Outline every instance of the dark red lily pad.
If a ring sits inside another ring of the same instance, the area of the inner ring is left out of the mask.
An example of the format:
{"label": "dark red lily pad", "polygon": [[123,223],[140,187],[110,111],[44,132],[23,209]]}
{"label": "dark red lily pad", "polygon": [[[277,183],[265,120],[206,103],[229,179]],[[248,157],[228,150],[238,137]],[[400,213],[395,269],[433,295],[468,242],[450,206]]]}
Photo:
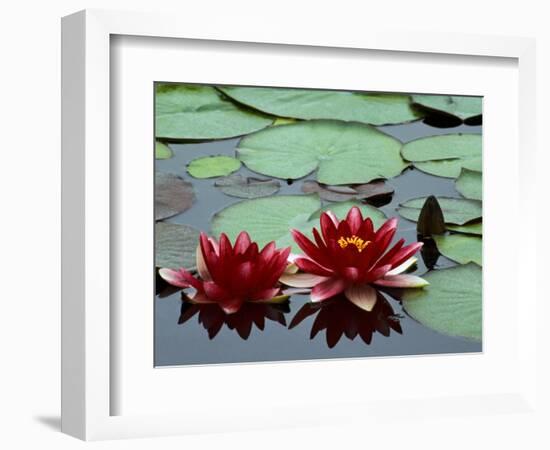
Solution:
{"label": "dark red lily pad", "polygon": [[335,185],[325,185],[312,180],[303,182],[302,189],[303,193],[317,193],[323,200],[338,202],[352,200],[373,200],[391,196],[394,192],[393,188],[388,185],[383,181],[374,181],[369,183],[345,186]]}
{"label": "dark red lily pad", "polygon": [[155,220],[162,220],[174,216],[183,212],[190,208],[195,200],[195,196],[192,184],[184,180],[176,174],[160,172],[156,172],[155,177]]}

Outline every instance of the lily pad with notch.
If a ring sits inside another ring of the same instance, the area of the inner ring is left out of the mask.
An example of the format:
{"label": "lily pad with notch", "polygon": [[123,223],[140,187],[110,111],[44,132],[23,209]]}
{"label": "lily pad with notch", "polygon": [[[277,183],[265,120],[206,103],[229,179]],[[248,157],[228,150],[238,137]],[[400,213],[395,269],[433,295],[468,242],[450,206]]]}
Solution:
{"label": "lily pad with notch", "polygon": [[432,271],[422,277],[431,284],[421,289],[407,289],[404,293],[402,298],[405,311],[414,319],[426,326],[434,330],[447,335],[463,337],[479,341],[482,337],[482,269],[477,265],[473,263]]}
{"label": "lily pad with notch", "polygon": [[401,142],[365,124],[326,120],[296,122],[294,124],[271,127],[245,137],[240,141],[237,150],[237,156],[250,170],[272,177],[292,180],[301,178],[317,170],[316,178],[318,182],[330,185],[355,184],[367,183],[375,179],[390,178],[399,175],[408,164],[400,157]]}
{"label": "lily pad with notch", "polygon": [[155,172],[155,220],[162,220],[179,214],[189,209],[192,205],[195,199],[195,195],[192,184],[184,180],[176,174],[161,172]]}
{"label": "lily pad with notch", "polygon": [[482,114],[482,98],[474,96],[460,96],[438,95],[413,95],[412,98],[413,105],[428,116],[433,115],[440,115],[453,117],[459,120],[458,124],[463,122],[466,123],[476,124]]}
{"label": "lily pad with notch", "polygon": [[311,120],[316,119],[331,119],[364,123],[378,126],[408,122],[421,118],[423,114],[411,107],[411,97],[403,94],[357,92],[288,88],[246,87],[226,86],[218,88],[224,93],[238,102],[266,113],[282,117]]}
{"label": "lily pad with notch", "polygon": [[273,122],[273,118],[259,112],[245,108],[229,100],[214,87],[182,84],[158,84],[156,88],[155,107],[155,126],[156,137],[167,140],[201,140],[229,138],[248,134],[268,126]]}
{"label": "lily pad with notch", "polygon": [[302,191],[307,194],[316,193],[324,200],[336,202],[351,200],[368,200],[372,201],[379,200],[386,198],[390,199],[394,191],[394,189],[383,181],[374,181],[369,183],[356,185],[324,185],[312,180],[306,180],[302,185]]}

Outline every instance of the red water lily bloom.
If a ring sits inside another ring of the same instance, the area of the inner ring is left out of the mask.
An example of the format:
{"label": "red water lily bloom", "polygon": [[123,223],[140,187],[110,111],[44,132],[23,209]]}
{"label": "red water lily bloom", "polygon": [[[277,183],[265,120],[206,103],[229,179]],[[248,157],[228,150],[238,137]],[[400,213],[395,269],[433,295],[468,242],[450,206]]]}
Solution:
{"label": "red water lily bloom", "polygon": [[237,312],[244,302],[266,302],[277,301],[281,290],[278,281],[280,277],[286,269],[290,248],[277,249],[274,242],[270,242],[260,251],[257,243],[251,241],[247,232],[241,232],[238,236],[233,247],[227,236],[222,233],[218,242],[213,238],[201,233],[199,247],[196,252],[197,258],[197,269],[200,278],[194,276],[186,270],[182,268],[175,270],[164,268],[159,270],[160,276],[169,283],[177,287],[186,288],[192,287],[197,291],[190,301],[197,303],[217,303],[228,315]]}
{"label": "red water lily bloom", "polygon": [[295,258],[294,263],[303,273],[285,274],[281,280],[285,284],[295,287],[312,287],[311,300],[317,303],[343,292],[348,299],[358,306],[368,311],[372,310],[377,298],[376,290],[372,285],[391,287],[421,287],[429,284],[420,277],[402,273],[417,261],[413,256],[422,246],[421,241],[405,246],[405,240],[401,239],[394,245],[389,247],[397,229],[397,218],[388,219],[376,232],[370,218],[363,219],[361,211],[358,207],[352,207],[344,220],[339,221],[331,211],[323,212],[320,217],[321,233],[316,229],[312,230],[315,243],[297,230],[292,230],[293,238],[306,256]]}

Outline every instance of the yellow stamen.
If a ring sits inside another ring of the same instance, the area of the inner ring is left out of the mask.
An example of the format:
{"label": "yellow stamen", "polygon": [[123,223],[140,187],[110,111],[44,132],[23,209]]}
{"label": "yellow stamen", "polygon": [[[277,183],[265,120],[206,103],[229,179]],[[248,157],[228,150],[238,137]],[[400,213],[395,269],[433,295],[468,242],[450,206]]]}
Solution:
{"label": "yellow stamen", "polygon": [[357,236],[355,235],[350,236],[352,237],[340,237],[338,241],[337,241],[341,248],[345,248],[350,244],[355,246],[358,252],[362,252],[371,242],[372,241],[365,241]]}

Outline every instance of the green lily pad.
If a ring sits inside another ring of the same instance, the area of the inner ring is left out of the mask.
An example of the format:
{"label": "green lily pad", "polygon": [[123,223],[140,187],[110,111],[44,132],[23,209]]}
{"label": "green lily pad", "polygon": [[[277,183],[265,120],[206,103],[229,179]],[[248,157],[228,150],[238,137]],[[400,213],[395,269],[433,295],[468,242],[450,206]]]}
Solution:
{"label": "green lily pad", "polygon": [[234,174],[216,181],[215,186],[219,188],[224,194],[235,197],[251,199],[269,196],[278,192],[280,188],[280,184],[278,181],[269,179],[261,179],[249,177],[245,177],[239,174]]}
{"label": "green lily pad", "polygon": [[237,154],[240,160],[251,170],[269,176],[285,179],[296,179],[304,177],[317,169],[317,180],[321,183],[334,185],[339,184],[357,184],[370,182],[374,179],[389,178],[399,175],[407,165],[400,156],[401,142],[365,124],[321,120],[317,121],[298,122],[294,124],[271,127],[243,138],[238,145]]}
{"label": "green lily pad", "polygon": [[481,266],[482,264],[482,238],[477,236],[473,236],[462,234],[452,234],[448,235],[434,235],[433,238],[440,253],[450,259],[461,264],[465,264],[473,262]]}
{"label": "green lily pad", "polygon": [[477,200],[482,200],[482,176],[481,172],[474,171],[467,169],[463,168],[461,173],[459,177],[455,182],[455,186],[458,192],[460,192],[464,197]]}
{"label": "green lily pad", "polygon": [[[321,203],[318,195],[287,195],[247,200],[232,205],[222,210],[215,215],[212,222],[212,233],[217,236],[224,231],[232,240],[244,229],[250,234],[251,238],[262,246],[273,240],[280,247],[292,246],[293,252],[302,253],[294,243],[290,234],[291,229],[298,229],[311,237],[313,227],[319,228],[319,218],[321,211]],[[350,201],[334,204],[324,209],[330,209],[340,218],[344,217],[352,206],[359,206],[364,214],[371,217],[376,226],[380,226],[385,219],[385,215],[379,210],[368,205]]]}
{"label": "green lily pad", "polygon": [[451,115],[459,118],[464,121],[465,120],[482,114],[482,97],[462,96],[423,95],[413,95],[412,98],[413,103],[423,109]]}
{"label": "green lily pad", "polygon": [[427,173],[443,177],[457,178],[460,174],[463,167],[470,170],[481,172],[482,168],[482,136],[479,134],[448,134],[417,139],[405,144],[402,149],[402,157],[413,163],[415,167]]}
{"label": "green lily pad", "polygon": [[464,225],[455,225],[447,224],[446,227],[447,230],[456,232],[461,233],[477,235],[482,235],[482,222],[469,223]]}
{"label": "green lily pad", "polygon": [[[442,209],[444,217],[445,223],[459,225],[463,225],[471,221],[478,219],[482,217],[482,209],[481,202],[473,200],[453,198],[438,197],[437,199]],[[425,197],[410,200],[402,204],[398,209],[399,214],[405,218],[412,221],[417,221],[422,207],[427,198]]]}
{"label": "green lily pad", "polygon": [[451,336],[458,336],[480,341],[482,337],[482,271],[480,267],[474,264],[467,264],[430,272],[422,277],[431,284],[421,289],[407,289],[403,296],[403,303],[405,311],[413,318],[429,328]]}
{"label": "green lily pad", "polygon": [[227,99],[215,88],[208,86],[177,84],[158,84],[156,90],[155,106],[156,134],[157,138],[176,140],[189,139],[219,139],[240,136],[259,130],[271,124],[273,119],[242,107]]}
{"label": "green lily pad", "polygon": [[171,173],[159,172],[155,172],[155,220],[162,220],[184,212],[191,207],[195,199],[195,196],[192,184],[184,180],[177,175]]}
{"label": "green lily pad", "polygon": [[172,269],[183,268],[190,270],[196,270],[196,250],[199,240],[199,231],[191,226],[179,224],[160,222],[155,223],[155,259],[157,267],[172,268]]}
{"label": "green lily pad", "polygon": [[358,122],[376,125],[394,124],[413,121],[424,115],[411,107],[411,99],[408,95],[376,93],[369,93],[305,89],[253,87],[219,87],[224,93],[241,103],[270,114],[283,117],[302,119],[332,119],[344,121]]}
{"label": "green lily pad", "polygon": [[165,144],[159,141],[155,141],[155,158],[160,160],[164,159],[168,159],[172,157],[173,153],[171,149]]}
{"label": "green lily pad", "polygon": [[191,161],[187,167],[187,170],[190,175],[196,178],[210,178],[222,176],[226,176],[238,170],[241,166],[241,162],[237,159],[233,157],[221,155],[216,156],[210,156],[198,158]]}

